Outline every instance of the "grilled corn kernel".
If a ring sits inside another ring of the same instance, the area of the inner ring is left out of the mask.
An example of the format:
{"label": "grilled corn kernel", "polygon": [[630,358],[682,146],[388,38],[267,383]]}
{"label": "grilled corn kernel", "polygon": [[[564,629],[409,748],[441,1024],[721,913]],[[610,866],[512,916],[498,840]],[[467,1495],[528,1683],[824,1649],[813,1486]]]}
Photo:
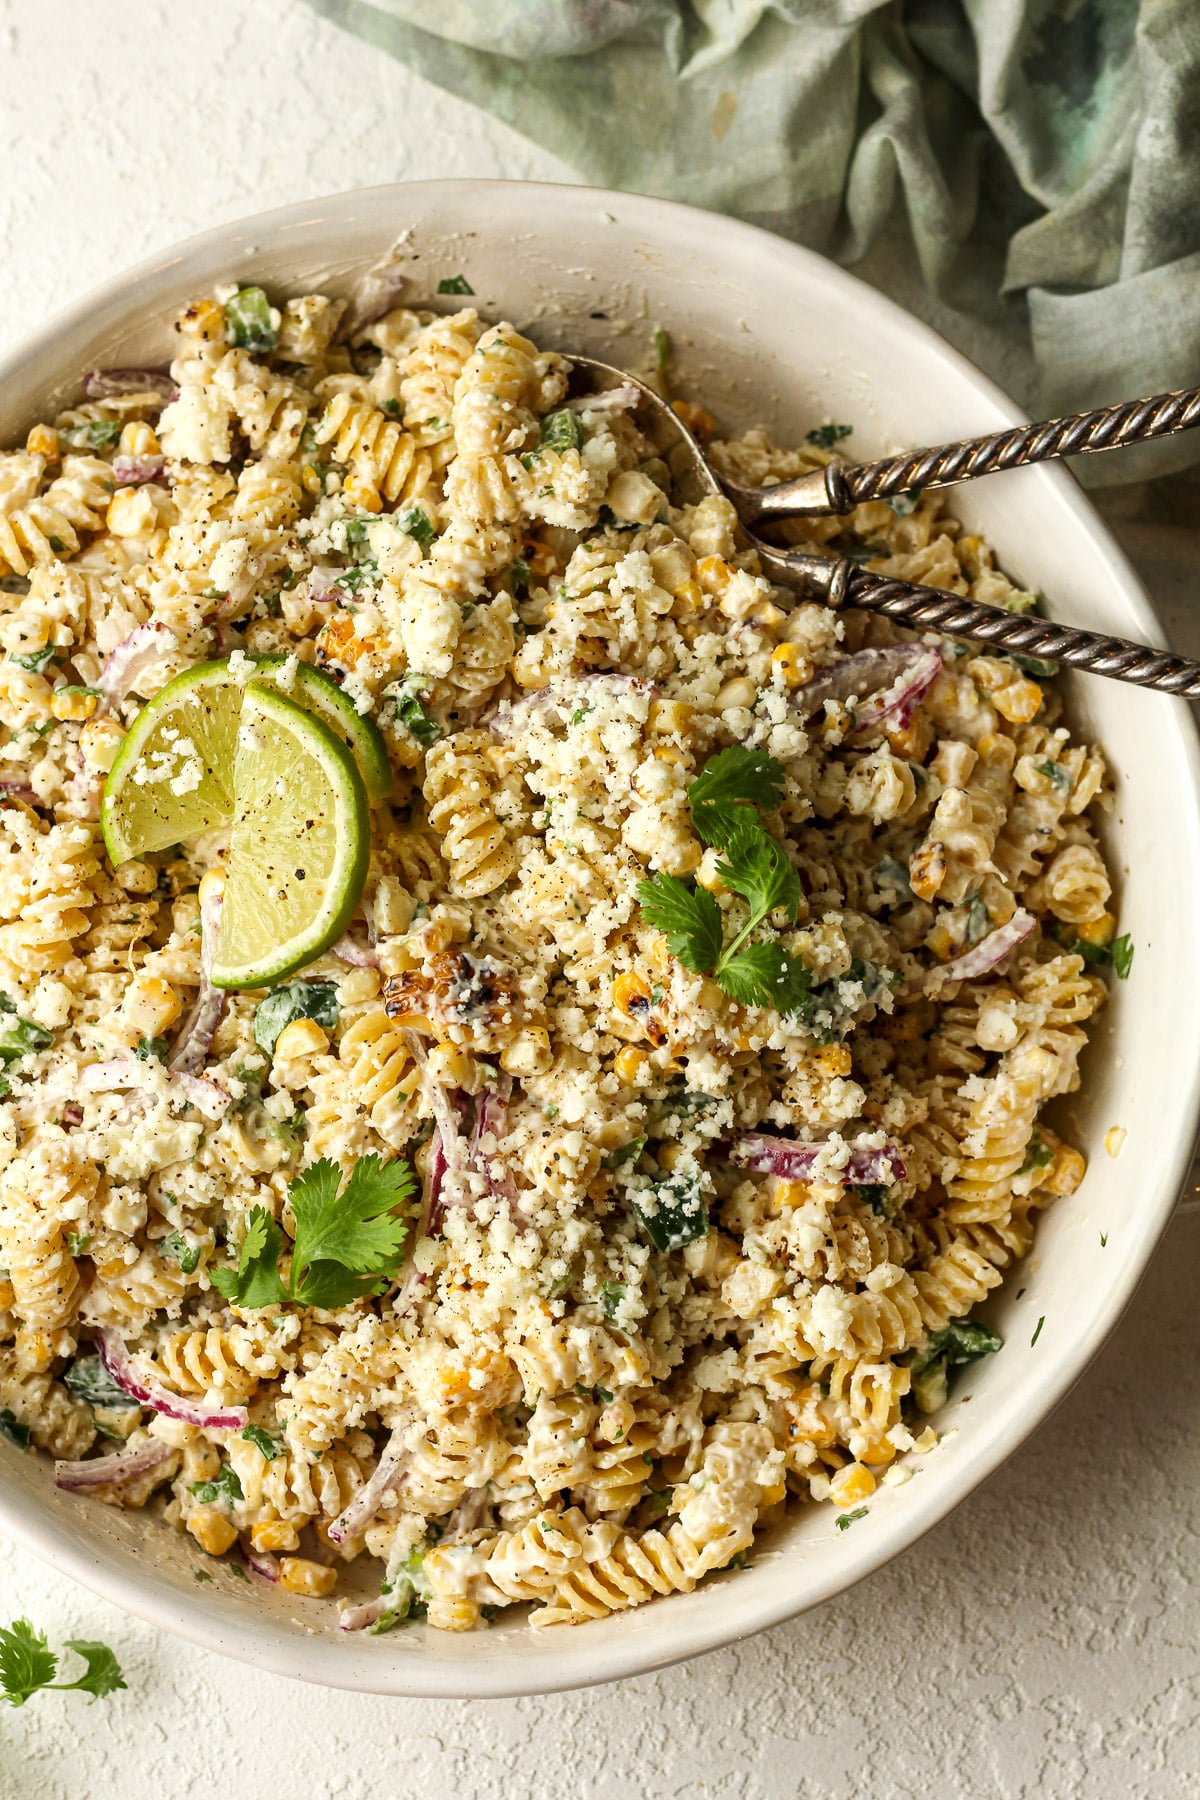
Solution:
{"label": "grilled corn kernel", "polygon": [[1111,942],[1116,930],[1117,918],[1111,911],[1104,911],[1095,918],[1077,926],[1078,936],[1086,942],[1098,946],[1105,946]]}
{"label": "grilled corn kernel", "polygon": [[1044,695],[1039,683],[1028,678],[1022,678],[1006,685],[991,695],[992,702],[999,714],[1011,723],[1027,723],[1034,719],[1043,704]]}
{"label": "grilled corn kernel", "polygon": [[753,682],[745,677],[735,677],[725,683],[719,690],[715,698],[715,711],[725,712],[737,709],[747,709],[753,707],[758,691]]}
{"label": "grilled corn kernel", "polygon": [[798,645],[786,642],[777,646],[772,654],[772,663],[780,672],[785,685],[789,687],[799,687],[811,678],[813,666],[810,659]]}
{"label": "grilled corn kernel", "polygon": [[58,432],[45,424],[38,424],[31,429],[26,440],[26,450],[29,454],[41,456],[49,462],[57,461],[60,454]]}
{"label": "grilled corn kernel", "polygon": [[336,1570],[303,1558],[286,1556],[281,1559],[279,1579],[282,1586],[291,1593],[309,1597],[325,1597],[334,1591],[337,1579]]}
{"label": "grilled corn kernel", "polygon": [[843,1508],[853,1507],[870,1497],[875,1492],[876,1480],[869,1468],[856,1463],[839,1470],[830,1483],[830,1497],[837,1506]]}
{"label": "grilled corn kernel", "polygon": [[672,402],[672,408],[685,425],[699,440],[703,441],[715,433],[716,423],[713,417],[705,408],[682,400]]}
{"label": "grilled corn kernel", "polygon": [[302,1017],[287,1024],[280,1032],[274,1047],[275,1060],[289,1061],[319,1054],[328,1049],[329,1039],[324,1029],[314,1019]]}
{"label": "grilled corn kernel", "polygon": [[130,421],[123,427],[119,442],[119,449],[122,454],[129,456],[153,456],[159,454],[161,447],[156,434],[151,426],[143,421]]}
{"label": "grilled corn kernel", "polygon": [[478,1092],[482,1084],[478,1065],[471,1056],[452,1043],[439,1043],[428,1053],[427,1066],[430,1079],[448,1087],[458,1087],[471,1094]]}
{"label": "grilled corn kernel", "polygon": [[378,514],[382,509],[382,499],[375,486],[351,474],[346,480],[343,489],[343,495],[348,502],[362,512],[373,514]]}
{"label": "grilled corn kernel", "polygon": [[687,730],[694,716],[694,708],[686,702],[671,700],[656,700],[651,703],[648,722],[650,731],[664,735],[682,734]]}
{"label": "grilled corn kernel", "polygon": [[777,1205],[781,1208],[791,1209],[804,1204],[811,1195],[811,1185],[807,1182],[791,1178],[779,1177],[776,1181],[774,1198]]}
{"label": "grilled corn kernel", "polygon": [[187,1520],[187,1528],[201,1548],[210,1555],[219,1557],[225,1554],[237,1539],[237,1528],[227,1516],[214,1507],[200,1506],[193,1510]]}
{"label": "grilled corn kernel", "polygon": [[1086,1171],[1086,1161],[1082,1154],[1070,1146],[1062,1145],[1056,1151],[1052,1161],[1046,1169],[1039,1183],[1041,1190],[1060,1197],[1072,1194],[1078,1189]]}
{"label": "grilled corn kernel", "polygon": [[896,755],[914,762],[923,763],[933,743],[934,733],[932,724],[923,709],[918,708],[906,726],[894,724],[885,729],[886,740]]}
{"label": "grilled corn kernel", "polygon": [[51,699],[51,711],[54,717],[60,720],[85,721],[93,717],[99,704],[99,694],[78,687],[65,687],[56,689]]}
{"label": "grilled corn kernel", "polygon": [[44,1330],[22,1324],[18,1329],[15,1341],[15,1351],[17,1366],[23,1371],[35,1374],[44,1373],[50,1366],[59,1352],[55,1339]]}
{"label": "grilled corn kernel", "polygon": [[617,1055],[614,1062],[614,1071],[620,1081],[627,1086],[634,1085],[649,1061],[648,1053],[637,1046],[630,1045],[622,1049]]}
{"label": "grilled corn kernel", "polygon": [[720,595],[728,587],[733,571],[729,564],[721,556],[713,554],[702,558],[696,565],[696,576],[703,591],[711,595]]}
{"label": "grilled corn kernel", "polygon": [[864,1441],[859,1453],[860,1461],[867,1464],[879,1466],[888,1464],[895,1458],[896,1448],[883,1436]]}
{"label": "grilled corn kernel", "polygon": [[702,611],[704,600],[703,592],[695,577],[688,577],[675,591],[672,612],[677,618]]}
{"label": "grilled corn kernel", "polygon": [[499,1059],[502,1068],[506,1073],[520,1077],[544,1074],[549,1070],[553,1059],[548,1031],[543,1027],[530,1027],[521,1031],[502,1051]]}
{"label": "grilled corn kernel", "polygon": [[125,537],[143,535],[152,530],[158,521],[153,496],[144,488],[124,487],[117,490],[109,504],[106,515],[107,528],[115,535]]}
{"label": "grilled corn kernel", "polygon": [[206,298],[189,305],[176,327],[181,331],[209,342],[217,343],[226,341],[226,318],[223,306],[216,299]]}
{"label": "grilled corn kernel", "polygon": [[283,1552],[296,1550],[299,1546],[299,1532],[294,1522],[279,1519],[258,1521],[251,1529],[250,1535],[253,1547],[260,1552]]}
{"label": "grilled corn kernel", "polygon": [[947,872],[947,860],[945,848],[939,841],[935,840],[921,846],[914,852],[909,864],[909,878],[912,891],[917,898],[932,901],[941,887]]}
{"label": "grilled corn kernel", "polygon": [[207,871],[201,879],[198,888],[198,897],[201,909],[223,896],[225,887],[225,874],[221,868],[214,868]]}
{"label": "grilled corn kernel", "polygon": [[668,745],[655,750],[654,754],[656,759],[677,766],[684,766],[687,760],[683,753],[676,747]]}
{"label": "grilled corn kernel", "polygon": [[816,1051],[813,1059],[816,1066],[822,1074],[830,1078],[849,1077],[852,1069],[852,1054],[848,1045],[844,1043],[819,1047]]}
{"label": "grilled corn kernel", "polygon": [[624,972],[614,979],[612,991],[612,1003],[615,1009],[629,1017],[634,1017],[645,1012],[649,1008],[651,988],[644,978],[635,972]]}
{"label": "grilled corn kernel", "polygon": [[683,1145],[677,1142],[660,1143],[656,1150],[656,1158],[660,1167],[670,1172],[674,1170],[685,1157],[687,1153]]}
{"label": "grilled corn kernel", "polygon": [[181,1002],[170,985],[161,978],[144,974],[138,976],[127,990],[121,1005],[122,1016],[128,1030],[140,1037],[153,1038],[160,1037],[180,1017],[182,1009]]}

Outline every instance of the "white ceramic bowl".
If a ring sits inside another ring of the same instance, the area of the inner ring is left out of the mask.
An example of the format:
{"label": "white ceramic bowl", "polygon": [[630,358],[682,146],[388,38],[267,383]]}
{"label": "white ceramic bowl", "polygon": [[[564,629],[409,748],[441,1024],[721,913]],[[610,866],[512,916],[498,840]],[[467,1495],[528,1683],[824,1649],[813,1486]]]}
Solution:
{"label": "white ceramic bowl", "polygon": [[[944,1441],[906,1484],[880,1490],[852,1532],[835,1531],[832,1509],[809,1507],[756,1553],[749,1569],[710,1581],[699,1590],[587,1627],[532,1633],[519,1619],[461,1637],[410,1627],[376,1639],[338,1634],[336,1601],[311,1602],[236,1581],[163,1524],[54,1491],[47,1461],[0,1450],[0,1526],[50,1562],[131,1611],[209,1647],[312,1682],[404,1695],[490,1696],[567,1688],[648,1670],[743,1637],[828,1599],[911,1545],[1014,1451],[1080,1376],[1127,1305],[1173,1207],[1193,1141],[1200,1075],[1200,834],[1198,738],[1185,704],[1096,678],[1072,681],[1073,721],[1104,744],[1117,785],[1108,845],[1121,886],[1121,924],[1137,944],[1132,979],[1117,986],[1084,1063],[1085,1090],[1068,1109],[1091,1166],[1081,1191],[1045,1217],[1031,1257],[988,1312],[1005,1337],[1004,1351],[972,1368],[941,1419]],[[256,280],[277,293],[342,291],[397,238],[412,266],[411,299],[425,301],[441,277],[465,271],[484,311],[529,329],[540,342],[645,363],[653,326],[669,328],[686,385],[729,426],[772,424],[785,434],[826,418],[853,420],[862,454],[963,436],[1018,422],[1018,410],[966,360],[888,300],[821,258],[743,224],[660,201],[566,186],[454,181],[370,190],[305,204],[218,229],[147,262],[64,313],[0,367],[0,443],[9,443],[47,406],[73,398],[88,367],[166,362],[173,314],[222,279]],[[992,541],[1019,584],[1045,592],[1052,616],[1155,643],[1162,631],[1135,576],[1066,470],[1050,466],[993,477],[964,488],[957,510]],[[1117,1124],[1128,1133],[1117,1161],[1105,1154],[1104,1133]],[[217,1579],[195,1581],[201,1561]]]}

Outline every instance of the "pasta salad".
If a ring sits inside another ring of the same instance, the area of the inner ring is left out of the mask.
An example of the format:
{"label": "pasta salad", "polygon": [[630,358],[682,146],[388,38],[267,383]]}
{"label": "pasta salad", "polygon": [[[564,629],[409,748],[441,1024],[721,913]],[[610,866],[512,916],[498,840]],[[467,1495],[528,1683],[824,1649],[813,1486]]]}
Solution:
{"label": "pasta salad", "polygon": [[[627,388],[572,398],[565,361],[466,305],[451,313],[230,287],[187,307],[169,372],[94,371],[82,400],[0,459],[0,1430],[12,1445],[51,1452],[59,1486],[117,1507],[157,1506],[205,1552],[305,1596],[344,1592],[343,1627],[380,1632],[414,1616],[461,1631],[525,1601],[537,1626],[597,1619],[737,1566],[788,1507],[811,1500],[843,1528],[930,1448],[955,1367],[1001,1347],[974,1312],[1030,1248],[1037,1211],[1079,1186],[1084,1159],[1044,1121],[1046,1104],[1073,1090],[1104,964],[1129,972],[1092,819],[1109,796],[1101,752],[1071,737],[1049,669],[802,602],[766,582],[725,498],[684,504]],[[1012,608],[1032,605],[932,493],[793,529],[883,571]],[[719,470],[755,483],[785,480],[829,459],[844,428],[820,425],[794,450],[755,430],[724,440],[700,406],[676,402]],[[275,861],[256,889],[249,819]]]}

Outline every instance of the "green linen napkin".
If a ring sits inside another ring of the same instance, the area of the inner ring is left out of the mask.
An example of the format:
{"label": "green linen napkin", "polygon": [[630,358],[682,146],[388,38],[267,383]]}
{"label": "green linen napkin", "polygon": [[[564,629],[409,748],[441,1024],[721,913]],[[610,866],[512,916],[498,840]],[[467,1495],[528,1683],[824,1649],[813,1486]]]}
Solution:
{"label": "green linen napkin", "polygon": [[[807,0],[308,0],[317,11],[402,59],[421,75],[496,115],[573,166],[589,182],[669,197],[741,216],[834,256],[901,298],[993,373],[1037,414],[1065,411],[1200,382],[1200,6],[1193,0]],[[1084,478],[1099,484],[1178,469],[1200,457],[1200,432],[1077,465]]]}

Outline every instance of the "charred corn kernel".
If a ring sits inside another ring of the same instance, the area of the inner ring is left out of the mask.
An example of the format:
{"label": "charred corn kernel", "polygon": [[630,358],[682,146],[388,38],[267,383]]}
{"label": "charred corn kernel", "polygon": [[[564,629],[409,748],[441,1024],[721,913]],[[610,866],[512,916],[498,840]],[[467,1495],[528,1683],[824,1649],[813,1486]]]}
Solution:
{"label": "charred corn kernel", "polygon": [[1028,723],[1034,718],[1042,706],[1044,698],[1043,688],[1036,682],[1028,677],[1007,684],[991,695],[992,702],[999,714],[1011,723]]}
{"label": "charred corn kernel", "polygon": [[704,596],[699,583],[694,577],[687,577],[675,590],[672,611],[677,617],[699,612],[703,608]]}
{"label": "charred corn kernel", "polygon": [[912,855],[909,865],[909,882],[915,897],[931,902],[941,887],[947,872],[947,860],[945,848],[939,841],[933,840],[920,846]]}
{"label": "charred corn kernel", "polygon": [[617,1054],[614,1063],[614,1071],[618,1079],[625,1085],[634,1085],[649,1061],[648,1053],[640,1048],[632,1045],[624,1048]]}
{"label": "charred corn kernel", "polygon": [[957,946],[953,935],[944,924],[937,924],[927,933],[924,941],[930,952],[943,961],[949,960],[956,952]]}
{"label": "charred corn kernel", "polygon": [[791,1209],[804,1204],[810,1196],[811,1188],[809,1183],[797,1179],[776,1177],[775,1200],[780,1208]]}
{"label": "charred corn kernel", "polygon": [[845,1508],[855,1506],[870,1497],[875,1492],[876,1480],[870,1469],[860,1464],[853,1463],[838,1471],[830,1483],[830,1497],[838,1507]]}
{"label": "charred corn kernel", "polygon": [[253,1547],[260,1552],[280,1552],[293,1551],[299,1547],[299,1531],[293,1522],[278,1519],[258,1521],[251,1529],[250,1535]]}
{"label": "charred corn kernel", "polygon": [[1111,911],[1104,911],[1095,918],[1080,924],[1077,928],[1078,936],[1087,943],[1102,947],[1110,943],[1116,930],[1117,918]]}
{"label": "charred corn kernel", "polygon": [[703,591],[711,595],[720,595],[727,588],[733,572],[729,564],[721,556],[713,554],[702,558],[696,565],[696,576]]}
{"label": "charred corn kernel", "polygon": [[237,1528],[229,1518],[214,1507],[200,1506],[192,1511],[187,1520],[187,1528],[204,1551],[213,1556],[222,1556],[231,1548],[237,1537]]}
{"label": "charred corn kernel", "polygon": [[99,695],[81,688],[63,688],[56,689],[51,699],[51,710],[54,717],[60,720],[83,721],[93,718],[99,703]]}
{"label": "charred corn kernel", "polygon": [[758,691],[753,682],[745,677],[736,677],[723,684],[715,698],[715,709],[720,712],[753,707]]}
{"label": "charred corn kernel", "polygon": [[106,523],[109,531],[118,536],[140,536],[152,530],[158,521],[153,496],[143,487],[124,487],[117,490],[109,504],[106,514]]}
{"label": "charred corn kernel", "polygon": [[1081,1152],[1069,1146],[1061,1145],[1057,1150],[1051,1162],[1042,1175],[1039,1184],[1041,1190],[1059,1197],[1067,1196],[1074,1193],[1080,1185],[1086,1171],[1086,1162]]}
{"label": "charred corn kernel", "polygon": [[189,305],[182,317],[177,323],[177,329],[210,342],[224,342],[226,338],[226,318],[223,306],[215,299],[206,298]]}
{"label": "charred corn kernel", "polygon": [[207,871],[201,879],[198,888],[198,897],[201,909],[223,896],[225,887],[225,874],[221,868],[214,868]]}
{"label": "charred corn kernel", "polygon": [[302,470],[301,483],[307,493],[318,497],[324,494],[324,476],[313,464],[306,464]]}
{"label": "charred corn kernel", "polygon": [[879,1466],[888,1464],[895,1458],[896,1450],[886,1437],[881,1437],[870,1439],[863,1443],[859,1451],[859,1459],[862,1463]]}
{"label": "charred corn kernel", "polygon": [[151,456],[159,454],[161,447],[156,434],[151,426],[143,421],[130,421],[123,427],[119,442],[119,449],[122,454],[130,456]]}
{"label": "charred corn kernel", "polygon": [[38,424],[31,429],[26,438],[26,450],[29,454],[43,457],[46,461],[51,462],[58,460],[60,453],[60,444],[57,431],[48,425]]}
{"label": "charred corn kernel", "polygon": [[612,991],[612,1002],[615,1009],[631,1017],[648,1009],[651,991],[649,983],[636,972],[624,972],[614,979]]}
{"label": "charred corn kernel", "polygon": [[274,1047],[274,1056],[276,1060],[288,1061],[320,1054],[328,1048],[329,1038],[324,1029],[312,1018],[302,1017],[289,1023],[280,1031]]}
{"label": "charred corn kernel", "polygon": [[789,687],[799,687],[811,678],[813,666],[808,656],[798,645],[791,643],[782,643],[776,647],[772,654],[772,663],[781,673],[784,683]]}
{"label": "charred corn kernel", "polygon": [[553,572],[557,565],[556,553],[547,543],[535,537],[524,539],[522,550],[522,559],[527,563],[534,574],[543,576]]}
{"label": "charred corn kernel", "polygon": [[852,1069],[852,1054],[847,1044],[837,1044],[819,1047],[815,1053],[814,1062],[821,1073],[830,1078],[848,1077]]}
{"label": "charred corn kernel", "polygon": [[281,1559],[279,1577],[281,1585],[291,1593],[308,1597],[325,1597],[334,1591],[337,1579],[337,1570],[306,1559],[292,1556],[286,1556]]}
{"label": "charred corn kernel", "polygon": [[382,509],[382,499],[376,488],[371,484],[352,474],[347,476],[343,488],[343,495],[348,502],[362,512],[374,514],[380,513]]}
{"label": "charred corn kernel", "polygon": [[687,730],[694,716],[694,708],[686,702],[671,700],[654,700],[651,705],[649,715],[649,729],[653,732],[665,735],[682,734]]}
{"label": "charred corn kernel", "polygon": [[886,729],[885,734],[889,746],[896,755],[910,761],[922,763],[932,746],[934,735],[932,723],[922,708],[918,707],[905,727],[895,723]]}
{"label": "charred corn kernel", "polygon": [[427,1066],[430,1079],[448,1087],[458,1087],[471,1094],[479,1092],[481,1081],[479,1067],[471,1056],[452,1043],[439,1043],[428,1053]]}
{"label": "charred corn kernel", "polygon": [[699,406],[682,400],[672,402],[672,407],[676,414],[694,435],[702,441],[712,436],[716,428],[715,419],[707,410]]}
{"label": "charred corn kernel", "polygon": [[502,1051],[499,1058],[502,1069],[509,1074],[522,1077],[544,1074],[550,1069],[553,1059],[548,1030],[543,1027],[530,1027],[521,1031]]}
{"label": "charred corn kernel", "polygon": [[172,987],[161,978],[144,974],[138,976],[127,990],[121,1004],[121,1014],[128,1029],[140,1037],[153,1038],[160,1037],[181,1015],[182,1005]]}

